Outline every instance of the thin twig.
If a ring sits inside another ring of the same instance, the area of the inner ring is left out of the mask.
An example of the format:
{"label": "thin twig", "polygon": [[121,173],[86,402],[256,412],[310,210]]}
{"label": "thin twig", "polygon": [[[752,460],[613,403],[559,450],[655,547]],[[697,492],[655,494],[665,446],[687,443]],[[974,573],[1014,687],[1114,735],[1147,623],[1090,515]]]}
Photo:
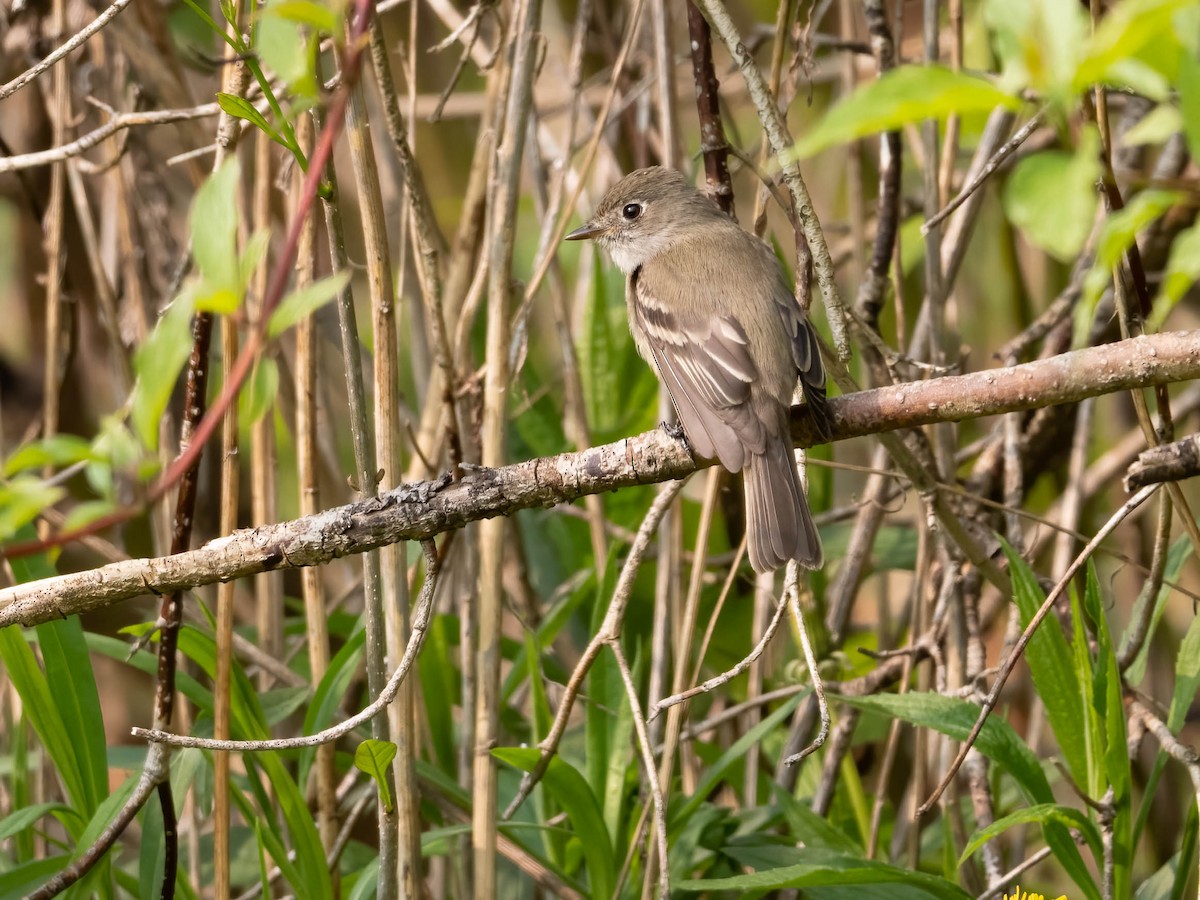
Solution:
{"label": "thin twig", "polygon": [[1017,643],[1001,665],[992,688],[982,705],[980,714],[967,739],[963,742],[956,758],[933,793],[918,810],[918,815],[924,815],[933,807],[954,777],[983,728],[1007,680],[1039,626],[1076,574],[1093,554],[1096,548],[1117,526],[1158,489],[1157,485],[1145,487],[1128,500],[1115,512],[1070,565],[1026,627]]}
{"label": "thin twig", "polygon": [[514,814],[544,774],[557,750],[566,729],[574,703],[582,687],[583,680],[606,643],[619,637],[637,573],[663,516],[685,483],[680,480],[658,494],[645,516],[624,563],[603,622],[583,652],[567,684],[552,726],[546,737],[538,744],[541,755],[535,768],[524,775],[514,798],[504,813],[506,820]]}
{"label": "thin twig", "polygon": [[133,0],[116,0],[86,26],[32,67],[0,87],[0,101],[4,100],[20,90],[85,43],[108,24],[130,4]]}
{"label": "thin twig", "polygon": [[662,787],[658,779],[646,720],[642,713],[637,691],[630,668],[621,648],[619,638],[612,638],[607,642],[615,657],[630,702],[633,721],[646,778],[650,788],[655,814],[655,829],[658,855],[662,863],[659,867],[659,887],[661,900],[667,900],[670,896],[670,867],[668,863],[666,804]]}
{"label": "thin twig", "polygon": [[842,361],[850,359],[850,349],[846,329],[846,317],[836,284],[834,270],[828,246],[813,204],[795,158],[789,153],[793,144],[775,99],[771,95],[760,70],[745,46],[735,24],[721,0],[696,0],[698,4],[727,47],[743,76],[765,132],[782,169],[784,181],[792,194],[793,202],[807,242],[812,252],[814,269],[825,303],[836,354]]}
{"label": "thin twig", "polygon": [[798,636],[809,672],[812,687],[818,707],[820,726],[817,736],[808,746],[784,759],[782,765],[792,767],[820,748],[825,742],[828,736],[831,722],[829,708],[815,655],[805,623],[799,595],[799,566],[791,560],[788,564],[784,592],[788,606],[792,613],[797,628]]}
{"label": "thin twig", "polygon": [[175,746],[234,752],[258,752],[315,747],[331,743],[382,713],[395,698],[423,645],[432,616],[434,599],[440,566],[434,542],[422,541],[422,547],[426,562],[426,579],[415,607],[410,637],[402,658],[379,696],[360,712],[338,724],[315,734],[290,738],[263,740],[234,740],[222,741],[177,734],[161,729],[132,728],[131,735],[151,742]]}

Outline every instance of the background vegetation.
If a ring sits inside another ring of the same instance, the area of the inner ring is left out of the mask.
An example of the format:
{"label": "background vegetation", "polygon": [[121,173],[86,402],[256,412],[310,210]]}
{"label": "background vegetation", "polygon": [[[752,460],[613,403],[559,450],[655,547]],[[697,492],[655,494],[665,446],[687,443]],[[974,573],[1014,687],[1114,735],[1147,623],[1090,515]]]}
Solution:
{"label": "background vegetation", "polygon": [[[1182,0],[996,0],[685,3],[406,0],[114,3],[43,0],[6,5],[0,29],[0,398],[3,402],[0,525],[10,585],[183,550],[242,528],[302,518],[331,547],[349,521],[303,517],[409,484],[375,509],[439,504],[427,481],[452,471],[467,525],[418,542],[377,535],[370,550],[316,568],[282,552],[244,578],[113,603],[67,618],[0,597],[0,896],[613,896],[998,897],[1023,885],[1076,898],[1178,898],[1197,892],[1196,688],[1200,682],[1200,629],[1194,622],[1196,527],[1188,489],[1160,489],[1093,548],[1083,549],[1128,498],[1119,478],[1143,448],[1187,432],[1200,398],[1178,369],[1138,383],[1160,385],[1055,407],[1015,386],[988,408],[1005,414],[840,441],[807,454],[809,494],[825,539],[826,568],[803,579],[753,576],[743,557],[739,481],[708,468],[676,488],[650,484],[476,522],[487,468],[607,444],[654,428],[671,410],[627,334],[621,277],[591,247],[559,242],[624,171],[657,162],[685,169],[775,245],[826,340],[834,394],[1024,363],[1149,332],[1197,328],[1196,163],[1200,147],[1200,5]],[[313,735],[358,713],[383,692],[413,634],[420,654],[382,712],[322,745],[243,753],[149,742],[130,727],[245,741]],[[1014,646],[1053,588],[1052,605],[957,776],[929,813],[916,815],[947,772]],[[1056,371],[1090,395],[1115,391],[1111,367],[1090,355]],[[609,457],[560,457],[556,499],[577,497],[571,479],[622,463],[624,443]],[[736,674],[648,719],[658,701],[737,667]],[[813,675],[824,681],[833,720],[826,736]],[[38,63],[79,34],[57,66]]]}

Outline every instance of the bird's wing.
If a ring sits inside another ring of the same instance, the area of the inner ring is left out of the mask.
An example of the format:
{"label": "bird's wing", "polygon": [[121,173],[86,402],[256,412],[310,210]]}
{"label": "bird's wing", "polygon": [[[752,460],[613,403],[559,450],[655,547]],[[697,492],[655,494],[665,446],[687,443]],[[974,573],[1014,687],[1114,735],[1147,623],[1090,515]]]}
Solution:
{"label": "bird's wing", "polygon": [[810,415],[819,433],[826,441],[832,436],[832,423],[826,395],[826,378],[815,331],[804,315],[795,297],[790,294],[778,296],[776,307],[791,338],[791,350]]}
{"label": "bird's wing", "polygon": [[756,413],[751,402],[751,387],[760,375],[750,355],[746,333],[735,316],[689,317],[667,308],[634,273],[630,304],[636,327],[642,331],[662,379],[669,392],[693,448],[700,456],[718,459],[729,471],[740,471],[747,462],[747,454],[764,454],[768,442],[767,425]]}

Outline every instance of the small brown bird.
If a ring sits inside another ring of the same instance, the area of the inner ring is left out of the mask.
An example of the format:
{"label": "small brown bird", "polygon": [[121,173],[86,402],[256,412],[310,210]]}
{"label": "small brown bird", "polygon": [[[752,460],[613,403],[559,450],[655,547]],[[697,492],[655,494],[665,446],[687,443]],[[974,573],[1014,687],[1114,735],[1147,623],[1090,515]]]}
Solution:
{"label": "small brown bird", "polygon": [[831,433],[824,372],[816,339],[771,248],[737,224],[676,171],[655,167],[631,172],[608,191],[588,223],[565,236],[567,240],[595,238],[627,277],[626,296],[631,330],[640,354],[655,366],[670,395],[688,439],[698,456],[717,459],[730,472],[744,471],[749,558],[756,572],[772,571],[792,558],[805,568],[820,568],[823,558],[820,539],[799,482],[789,430],[789,410],[798,378],[819,433],[827,440]]}

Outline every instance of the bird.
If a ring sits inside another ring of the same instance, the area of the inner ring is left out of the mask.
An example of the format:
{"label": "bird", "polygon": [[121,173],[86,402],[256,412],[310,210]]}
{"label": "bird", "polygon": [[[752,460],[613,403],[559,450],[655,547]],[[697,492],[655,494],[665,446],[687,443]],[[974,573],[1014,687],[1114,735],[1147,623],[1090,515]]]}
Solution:
{"label": "bird", "polygon": [[586,223],[563,237],[567,240],[595,239],[625,276],[629,326],[639,354],[654,367],[671,398],[687,440],[696,455],[717,461],[730,472],[744,472],[748,556],[755,572],[771,572],[791,560],[810,570],[823,566],[822,544],[799,480],[790,435],[789,414],[797,382],[801,385],[808,414],[823,442],[831,439],[832,427],[818,342],[775,254],[765,242],[745,230],[678,171],[658,166],[633,171],[611,186]]}

